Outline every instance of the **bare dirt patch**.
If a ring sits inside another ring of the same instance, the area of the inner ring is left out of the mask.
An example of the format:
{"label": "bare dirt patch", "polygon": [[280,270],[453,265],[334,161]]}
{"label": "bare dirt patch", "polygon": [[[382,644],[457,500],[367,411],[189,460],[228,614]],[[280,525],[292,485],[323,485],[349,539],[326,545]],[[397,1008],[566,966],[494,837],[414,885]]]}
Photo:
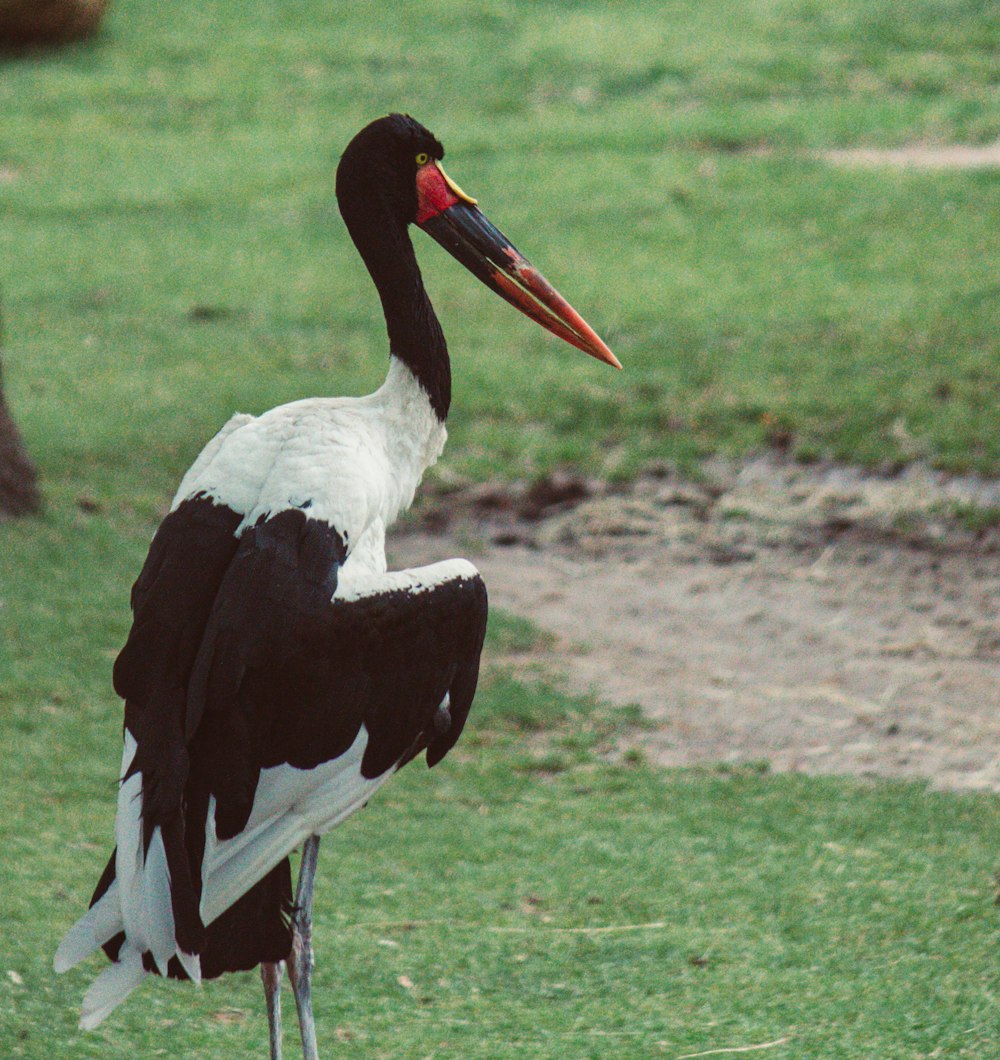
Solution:
{"label": "bare dirt patch", "polygon": [[[558,675],[574,690],[591,691],[614,703],[640,703],[655,725],[632,739],[660,764],[767,761],[774,769],[924,777],[941,787],[1000,789],[1000,528],[990,512],[1000,509],[1000,483],[944,476],[919,467],[886,478],[839,467],[802,468],[770,455],[738,467],[716,464],[695,484],[661,469],[621,492],[569,476],[526,487],[486,486],[433,494],[394,545],[393,564],[410,565],[463,553],[477,563],[488,583],[493,604],[531,619],[554,635],[553,645],[521,661]],[[985,512],[987,518],[955,521],[954,511]]]}
{"label": "bare dirt patch", "polygon": [[856,166],[932,169],[967,169],[1000,167],[1000,141],[987,145],[914,145],[893,149],[859,148],[823,151],[822,158],[837,165]]}

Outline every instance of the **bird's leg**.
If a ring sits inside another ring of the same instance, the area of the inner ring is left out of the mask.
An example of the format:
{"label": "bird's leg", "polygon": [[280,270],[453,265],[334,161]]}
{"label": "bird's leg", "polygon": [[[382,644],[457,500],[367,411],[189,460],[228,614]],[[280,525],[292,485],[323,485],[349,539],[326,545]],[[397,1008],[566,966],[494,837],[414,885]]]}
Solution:
{"label": "bird's leg", "polygon": [[270,1060],[282,1060],[281,996],[280,998],[283,964],[279,962],[261,962],[260,969],[266,1001],[269,1030]]}
{"label": "bird's leg", "polygon": [[303,849],[293,917],[293,930],[292,949],[288,962],[289,975],[296,1001],[305,1060],[318,1060],[316,1033],[312,1009],[311,978],[314,964],[311,935],[312,927],[312,903],[320,837],[312,834],[306,841]]}

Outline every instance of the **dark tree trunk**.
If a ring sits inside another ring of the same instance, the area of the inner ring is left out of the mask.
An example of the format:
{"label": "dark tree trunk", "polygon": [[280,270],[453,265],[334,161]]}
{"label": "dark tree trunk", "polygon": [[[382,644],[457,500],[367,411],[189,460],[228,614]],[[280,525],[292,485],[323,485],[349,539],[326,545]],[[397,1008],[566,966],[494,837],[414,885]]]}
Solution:
{"label": "dark tree trunk", "polygon": [[97,30],[110,0],[0,0],[0,47],[15,50],[43,46],[56,46],[88,37]]}
{"label": "dark tree trunk", "polygon": [[[38,511],[41,506],[41,497],[37,482],[37,472],[28,456],[19,432],[6,404],[3,390],[2,363],[0,363],[0,519],[30,514]],[[2,330],[0,330],[0,345],[2,345]]]}

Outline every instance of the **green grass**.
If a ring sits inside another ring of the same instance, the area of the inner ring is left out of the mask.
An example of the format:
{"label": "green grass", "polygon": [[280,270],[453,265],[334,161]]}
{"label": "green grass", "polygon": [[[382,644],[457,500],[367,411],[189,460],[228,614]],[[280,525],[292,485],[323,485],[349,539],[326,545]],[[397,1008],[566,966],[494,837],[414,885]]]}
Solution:
{"label": "green grass", "polygon": [[964,529],[978,533],[1000,526],[1000,508],[992,507],[985,507],[970,503],[954,503],[950,506],[949,513]]}
{"label": "green grass", "polygon": [[[371,1057],[623,1057],[664,1055],[787,1039],[767,1055],[794,1057],[990,1056],[998,1017],[1000,917],[994,903],[1000,802],[995,796],[930,794],[922,786],[769,775],[766,769],[664,771],[633,755],[611,765],[605,753],[642,722],[636,713],[515,681],[490,665],[468,732],[452,756],[433,773],[411,766],[362,813],[323,842],[317,904],[319,1033],[326,1054]],[[263,1055],[267,1035],[255,974],[236,976],[200,989],[151,981],[93,1035],[75,1031],[78,1004],[100,961],[56,979],[49,962],[62,933],[83,909],[110,844],[121,710],[110,691],[110,664],[127,628],[126,593],[155,521],[155,504],[140,491],[134,505],[101,500],[99,512],[58,494],[42,520],[3,526],[4,556],[13,572],[1,590],[0,723],[5,758],[0,780],[3,929],[0,938],[0,1056]],[[518,617],[496,614],[491,623],[486,659],[529,653],[544,638]]]}
{"label": "green grass", "polygon": [[[450,171],[602,332],[627,366],[616,375],[535,330],[418,235],[419,252],[457,364],[448,466],[470,476],[539,474],[561,464],[627,477],[653,457],[692,463],[708,452],[746,453],[781,426],[798,454],[872,463],[922,458],[951,469],[1000,470],[996,174],[832,170],[810,153],[823,147],[993,140],[1000,134],[996,20],[977,2],[845,3],[395,3],[149,4],[119,0],[99,42],[4,64],[0,81],[0,261],[9,396],[42,472],[48,510],[38,521],[0,526],[0,1056],[261,1055],[266,1041],[255,976],[232,977],[199,990],[151,982],[94,1036],[74,1030],[80,996],[99,963],[56,980],[48,969],[57,939],[82,909],[110,844],[121,708],[110,691],[110,665],[126,634],[128,588],[179,475],[225,416],[313,393],[360,393],[378,384],[386,351],[376,300],[331,199],[337,154],[360,123],[393,107],[412,111],[445,139]],[[324,1054],[366,1056],[664,1056],[788,1039],[765,1057],[986,1057],[996,1048],[998,918],[993,892],[1000,804],[995,797],[930,794],[918,786],[770,776],[765,770],[661,772],[632,753],[613,766],[604,754],[639,717],[513,679],[491,670],[463,745],[433,775],[414,767],[323,845],[318,900],[318,1007]],[[530,652],[538,634],[518,616],[494,616],[488,657]]]}
{"label": "green grass", "polygon": [[[626,478],[654,457],[682,461],[766,444],[770,425],[780,422],[796,453],[872,464],[922,458],[945,468],[1000,470],[996,172],[838,171],[808,155],[811,149],[856,144],[987,141],[1000,136],[1000,90],[994,70],[999,24],[976,2],[873,3],[646,4],[402,2],[377,10],[317,3],[143,5],[122,0],[101,40],[65,53],[7,63],[0,84],[4,137],[0,147],[0,275],[8,324],[9,386],[30,444],[51,476],[159,439],[151,461],[165,491],[209,432],[236,406],[252,412],[303,394],[365,392],[379,381],[386,346],[376,299],[332,201],[337,154],[361,123],[391,108],[409,109],[443,136],[453,174],[603,333],[627,367],[619,376],[564,346],[511,311],[418,233],[419,252],[457,363],[451,466],[475,476],[537,474],[563,463]],[[134,413],[128,428],[93,415],[107,404]]]}
{"label": "green grass", "polygon": [[[995,957],[999,936],[993,886],[1000,807],[996,798],[929,794],[918,786],[769,776],[752,770],[667,772],[640,765],[611,767],[594,754],[628,718],[599,722],[604,731],[587,753],[578,746],[579,732],[595,722],[593,705],[528,691],[502,678],[487,682],[472,732],[455,757],[433,774],[411,767],[361,815],[323,842],[317,903],[319,1038],[335,1056],[634,1057],[788,1039],[772,1056],[987,1057],[994,1042],[999,983]],[[0,1026],[0,1048],[5,1056],[262,1055],[267,1038],[256,975],[236,976],[200,989],[151,981],[94,1035],[74,1031],[76,1006],[98,963],[54,980],[48,962],[60,933],[81,909],[108,847],[114,722],[92,718],[70,693],[9,734],[1,840],[5,850],[3,967],[23,980],[0,982],[6,1017]],[[53,736],[72,723],[75,746],[53,751]],[[568,741],[573,755],[552,754]]]}

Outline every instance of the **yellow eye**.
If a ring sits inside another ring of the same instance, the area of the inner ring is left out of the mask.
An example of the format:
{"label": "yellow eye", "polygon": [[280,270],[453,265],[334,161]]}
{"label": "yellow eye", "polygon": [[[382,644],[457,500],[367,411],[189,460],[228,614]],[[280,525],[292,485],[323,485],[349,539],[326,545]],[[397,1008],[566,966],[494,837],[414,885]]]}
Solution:
{"label": "yellow eye", "polygon": [[423,166],[430,160],[428,152],[421,152],[416,155],[415,161],[418,166]]}

